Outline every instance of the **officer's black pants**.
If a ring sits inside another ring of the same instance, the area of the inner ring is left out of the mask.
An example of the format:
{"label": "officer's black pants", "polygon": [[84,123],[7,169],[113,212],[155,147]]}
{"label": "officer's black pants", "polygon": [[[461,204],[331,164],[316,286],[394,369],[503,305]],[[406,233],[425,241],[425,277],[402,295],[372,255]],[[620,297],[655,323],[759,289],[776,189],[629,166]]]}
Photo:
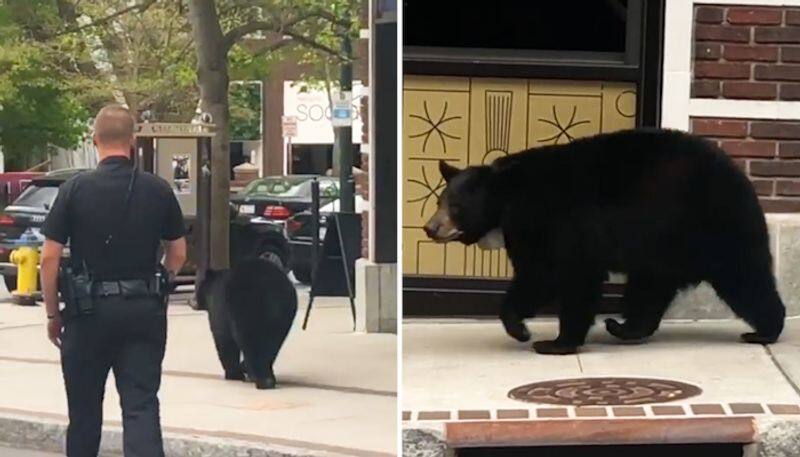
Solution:
{"label": "officer's black pants", "polygon": [[61,350],[62,366],[67,394],[70,421],[67,432],[67,457],[97,457],[100,442],[104,391],[109,369],[113,369],[122,408],[124,456],[129,457],[159,457],[164,455],[161,433],[157,393],[160,386],[161,368],[166,342],[166,310],[157,298],[126,299],[116,296],[95,300],[94,313],[66,318]]}

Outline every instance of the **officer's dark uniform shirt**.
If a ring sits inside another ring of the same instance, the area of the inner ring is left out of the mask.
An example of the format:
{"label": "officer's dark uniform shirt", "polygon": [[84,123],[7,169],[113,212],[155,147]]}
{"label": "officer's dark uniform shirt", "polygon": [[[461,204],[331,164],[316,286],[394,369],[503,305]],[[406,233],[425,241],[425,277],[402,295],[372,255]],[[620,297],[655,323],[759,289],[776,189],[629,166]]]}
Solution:
{"label": "officer's dark uniform shirt", "polygon": [[[182,213],[175,195],[168,183],[154,174],[140,172],[137,176],[127,212],[123,217],[123,206],[130,180],[132,165],[129,159],[122,157],[108,157],[100,162],[96,170],[81,173],[61,185],[56,199],[43,226],[42,232],[47,238],[63,244],[69,243],[71,263],[77,269],[85,264],[95,279],[106,280],[130,279],[152,277],[158,263],[157,253],[160,240],[175,240],[183,236],[185,232]],[[115,231],[110,245],[106,247],[106,240],[111,231]]]}

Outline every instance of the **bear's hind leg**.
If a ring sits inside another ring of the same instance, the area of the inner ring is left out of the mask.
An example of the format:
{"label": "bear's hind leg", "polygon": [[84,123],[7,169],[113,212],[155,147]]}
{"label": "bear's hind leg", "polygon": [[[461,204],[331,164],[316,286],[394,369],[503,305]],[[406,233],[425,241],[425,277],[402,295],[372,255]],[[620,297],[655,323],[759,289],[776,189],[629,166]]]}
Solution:
{"label": "bear's hind leg", "polygon": [[742,334],[741,337],[744,342],[756,344],[770,344],[775,342],[782,332],[785,316],[785,308],[777,291],[772,273],[766,268],[762,268],[757,271],[753,271],[743,274],[719,275],[717,279],[712,280],[712,285],[718,294],[730,307],[734,312],[748,323],[756,332]]}
{"label": "bear's hind leg", "polygon": [[260,350],[256,349],[252,349],[244,348],[244,357],[249,376],[255,383],[257,389],[274,389],[276,385],[276,380],[272,370],[271,364],[268,364]]}
{"label": "bear's hind leg", "polygon": [[219,358],[225,373],[225,379],[230,380],[245,380],[245,372],[242,366],[241,357],[241,351],[239,346],[236,342],[231,332],[217,332],[212,334]]}
{"label": "bear's hind leg", "polygon": [[551,341],[539,341],[534,343],[533,348],[537,353],[561,355],[577,353],[579,346],[583,345],[587,334],[594,321],[597,308],[602,292],[604,273],[600,272],[587,272],[575,274],[563,274],[559,277],[573,279],[565,281],[560,287],[561,307],[559,314],[560,331],[558,337]]}
{"label": "bear's hind leg", "polygon": [[656,279],[642,274],[631,274],[628,279],[623,300],[623,317],[625,321],[621,323],[612,318],[606,319],[605,323],[607,331],[614,336],[625,341],[641,340],[650,336],[658,329],[661,319],[675,296],[678,288],[675,282]]}

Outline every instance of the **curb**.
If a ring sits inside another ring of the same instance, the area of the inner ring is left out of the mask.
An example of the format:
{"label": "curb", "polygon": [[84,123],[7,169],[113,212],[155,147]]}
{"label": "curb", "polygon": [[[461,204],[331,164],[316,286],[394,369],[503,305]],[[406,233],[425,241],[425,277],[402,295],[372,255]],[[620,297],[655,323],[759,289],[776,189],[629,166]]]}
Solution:
{"label": "curb", "polygon": [[[794,420],[786,418],[772,418],[765,420],[758,420],[754,417],[749,417],[753,422],[753,429],[755,433],[750,440],[737,439],[744,445],[744,456],[751,457],[795,457],[800,455],[800,420]],[[450,424],[429,422],[430,423],[418,423],[413,426],[406,425],[402,432],[402,442],[403,457],[453,457],[458,443],[452,443],[445,428]],[[544,421],[530,420],[519,423],[523,425],[534,425],[549,422],[554,425],[563,424],[571,421]],[[579,422],[585,425],[599,422],[585,419],[571,422]],[[475,422],[451,422],[455,425],[468,424],[478,424]],[[472,442],[469,447],[482,447],[480,443]],[[588,438],[593,439],[589,436],[582,435],[582,439]],[[486,446],[493,446],[492,442],[487,442]],[[581,444],[592,444],[584,440]],[[747,444],[743,441],[752,441]],[[674,419],[680,421],[686,419]],[[699,442],[705,442],[702,438]]]}
{"label": "curb", "polygon": [[[206,457],[351,457],[384,456],[389,455],[376,452],[353,450],[339,450],[311,449],[284,444],[255,442],[244,439],[214,437],[196,433],[182,433],[171,431],[167,427],[163,434],[165,457],[176,457],[199,456]],[[0,443],[19,448],[59,453],[63,453],[67,426],[64,422],[53,417],[49,419],[33,418],[22,415],[2,415],[0,419]],[[123,455],[121,427],[104,425],[101,438],[100,457],[118,457]]]}

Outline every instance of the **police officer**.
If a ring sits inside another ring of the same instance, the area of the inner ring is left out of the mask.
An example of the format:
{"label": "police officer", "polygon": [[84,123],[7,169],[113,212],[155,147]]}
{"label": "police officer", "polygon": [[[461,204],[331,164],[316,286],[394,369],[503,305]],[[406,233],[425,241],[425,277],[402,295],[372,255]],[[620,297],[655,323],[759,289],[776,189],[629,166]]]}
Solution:
{"label": "police officer", "polygon": [[[46,238],[42,253],[41,276],[48,321],[48,337],[60,350],[69,411],[69,424],[67,432],[67,457],[97,457],[100,442],[104,391],[109,370],[113,370],[122,407],[124,452],[127,457],[156,457],[164,455],[157,396],[166,341],[166,301],[156,293],[158,272],[166,270],[174,276],[186,260],[183,217],[172,188],[160,177],[135,171],[130,156],[134,143],[134,120],[129,111],[120,105],[109,105],[100,110],[94,122],[94,140],[101,161],[95,170],[79,174],[62,185],[42,230]],[[85,299],[78,310],[69,303],[63,311],[59,311],[58,286],[67,280],[59,275],[63,246],[70,242],[69,271],[80,272],[89,279]],[[158,248],[163,241],[164,249],[163,268],[159,267]]]}

